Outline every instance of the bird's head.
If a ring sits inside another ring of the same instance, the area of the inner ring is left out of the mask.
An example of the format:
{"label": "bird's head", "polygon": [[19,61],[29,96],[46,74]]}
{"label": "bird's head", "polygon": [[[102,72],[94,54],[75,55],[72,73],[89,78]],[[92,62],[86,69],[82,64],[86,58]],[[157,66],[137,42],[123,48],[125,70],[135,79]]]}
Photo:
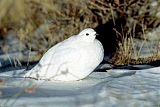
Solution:
{"label": "bird's head", "polygon": [[80,40],[82,40],[86,42],[93,42],[95,40],[97,33],[91,28],[87,28],[83,30],[77,35],[82,39]]}

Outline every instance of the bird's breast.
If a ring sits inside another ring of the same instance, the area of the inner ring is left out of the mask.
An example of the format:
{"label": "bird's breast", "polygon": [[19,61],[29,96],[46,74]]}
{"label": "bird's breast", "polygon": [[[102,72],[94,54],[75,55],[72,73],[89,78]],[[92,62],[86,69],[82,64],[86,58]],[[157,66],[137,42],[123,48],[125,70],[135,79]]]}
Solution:
{"label": "bird's breast", "polygon": [[83,46],[85,47],[81,47],[80,50],[82,50],[83,55],[82,53],[80,61],[81,60],[85,60],[83,61],[82,61],[85,66],[89,65],[92,66],[98,66],[101,61],[103,60],[104,54],[104,50],[102,44],[97,40],[93,41],[95,42],[85,45]]}

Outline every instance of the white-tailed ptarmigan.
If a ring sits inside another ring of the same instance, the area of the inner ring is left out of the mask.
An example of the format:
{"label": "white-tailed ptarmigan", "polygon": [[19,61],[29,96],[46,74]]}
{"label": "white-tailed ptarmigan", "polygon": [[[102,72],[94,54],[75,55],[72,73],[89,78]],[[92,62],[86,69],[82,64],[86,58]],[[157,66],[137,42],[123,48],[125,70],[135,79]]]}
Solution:
{"label": "white-tailed ptarmigan", "polygon": [[77,35],[72,36],[69,38],[57,44],[48,50],[41,59],[37,65],[27,72],[24,76],[24,77],[29,78],[39,79],[61,81],[71,81],[80,80],[86,77],[92,72],[93,72],[96,67],[102,62],[104,55],[104,50],[102,45],[99,40],[96,39],[96,33],[93,29],[89,28],[86,28]]}

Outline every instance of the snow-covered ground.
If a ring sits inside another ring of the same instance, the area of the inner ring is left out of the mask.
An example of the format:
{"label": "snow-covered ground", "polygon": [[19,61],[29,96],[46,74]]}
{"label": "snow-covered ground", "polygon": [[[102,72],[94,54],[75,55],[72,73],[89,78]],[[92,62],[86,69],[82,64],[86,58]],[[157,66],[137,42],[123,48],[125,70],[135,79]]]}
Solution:
{"label": "snow-covered ground", "polygon": [[13,77],[13,75],[17,75],[17,73],[23,73],[23,70],[12,71],[0,73],[0,107],[160,107],[160,67],[155,67],[150,69],[138,70],[120,70],[116,69],[108,70],[108,72],[94,72],[88,77],[83,80],[79,81],[71,82],[51,82],[47,81],[19,78]]}

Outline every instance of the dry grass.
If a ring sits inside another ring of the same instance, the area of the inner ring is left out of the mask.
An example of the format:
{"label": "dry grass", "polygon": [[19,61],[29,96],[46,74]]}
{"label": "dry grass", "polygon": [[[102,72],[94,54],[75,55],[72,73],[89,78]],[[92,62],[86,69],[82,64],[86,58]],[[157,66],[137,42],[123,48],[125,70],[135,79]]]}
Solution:
{"label": "dry grass", "polygon": [[[0,3],[0,35],[5,39],[4,35],[9,31],[12,30],[16,31],[17,35],[17,36],[22,43],[31,51],[38,51],[41,57],[42,54],[52,46],[57,43],[69,37],[69,35],[72,35],[87,27],[94,27],[98,25],[96,19],[93,21],[94,14],[89,10],[87,4],[91,3],[84,0],[83,1],[67,0],[59,1],[55,0],[49,1],[51,0],[18,0],[14,1],[10,0],[1,0]],[[23,51],[23,48],[20,48],[19,51]]]}
{"label": "dry grass", "polygon": [[74,34],[78,32],[86,27],[94,27],[98,25],[96,19],[93,21],[94,14],[88,9],[90,7],[86,6],[91,2],[86,2],[85,0],[81,1],[66,0],[62,1],[52,0],[53,1],[47,0],[18,0],[14,1],[8,0],[1,0],[0,3],[2,5],[0,11],[0,33],[2,34],[6,33],[11,29],[17,32],[18,36],[21,41],[25,42],[28,47],[32,47],[33,50],[37,50],[37,47],[31,46],[34,44],[37,46],[39,46],[38,50],[40,49],[44,50],[44,48],[49,47],[54,44],[67,38],[69,35]]}
{"label": "dry grass", "polygon": [[[134,50],[133,47],[129,47],[130,44],[134,45],[132,39],[133,38],[137,37],[147,31],[154,28],[158,27],[160,25],[160,21],[155,15],[156,12],[157,14],[158,8],[154,8],[154,9],[150,7],[150,2],[153,0],[128,0],[124,1],[116,0],[111,1],[109,0],[83,0],[79,1],[75,0],[19,0],[12,1],[14,0],[0,0],[0,36],[5,40],[6,37],[4,36],[8,31],[12,30],[16,32],[18,38],[25,46],[28,50],[33,51],[37,51],[39,52],[36,58],[36,60],[40,58],[46,50],[55,44],[69,37],[69,35],[75,34],[86,27],[90,27],[94,28],[99,25],[104,24],[111,19],[114,24],[115,32],[118,32],[117,40],[119,41],[119,47],[117,47],[120,52],[120,56],[117,53],[118,57],[123,56],[124,57],[119,59],[122,59],[117,62],[120,64],[127,63],[131,62],[130,59],[131,54],[129,50]],[[125,21],[116,23],[117,19],[122,19]],[[20,46],[19,52],[25,50]],[[117,58],[112,58],[117,61]],[[30,61],[35,58],[32,57]],[[17,60],[19,65],[19,60]]]}
{"label": "dry grass", "polygon": [[[134,34],[132,34],[131,30],[136,28],[130,28],[130,30],[128,30],[127,36],[124,35],[115,30],[117,32],[117,36],[121,37],[122,42],[119,42],[117,50],[113,57],[110,61],[111,62],[117,65],[134,64],[145,64],[158,60],[160,60],[160,50],[159,46],[160,42],[157,41],[160,39],[152,41],[152,38],[146,38],[148,37],[147,35],[149,34],[145,33],[144,33],[144,29],[143,31],[144,35],[143,33],[141,37],[142,38],[144,38],[139,40],[134,38],[133,37]],[[158,37],[159,35],[157,31],[159,28],[155,29],[153,29],[153,30],[149,32],[154,36]],[[145,57],[145,53],[144,50],[146,49],[148,50],[147,57]],[[154,46],[155,51],[156,52],[153,52],[151,51]],[[130,36],[129,38],[128,36],[129,34]],[[151,39],[150,41],[147,39]],[[154,42],[156,43],[151,43]],[[136,47],[138,46],[139,48]]]}

